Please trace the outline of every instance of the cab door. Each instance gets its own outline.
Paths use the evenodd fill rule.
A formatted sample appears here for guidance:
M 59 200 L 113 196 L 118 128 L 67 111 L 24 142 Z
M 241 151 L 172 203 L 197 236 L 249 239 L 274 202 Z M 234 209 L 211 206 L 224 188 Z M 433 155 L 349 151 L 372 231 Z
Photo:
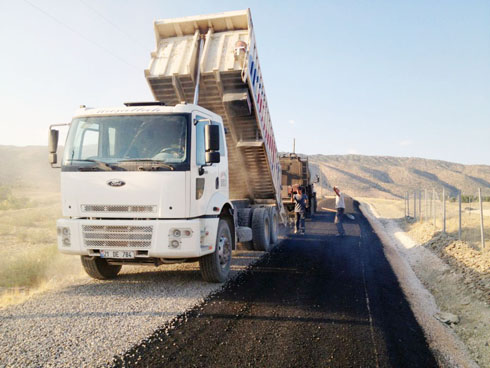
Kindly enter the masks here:
M 229 179 L 227 149 L 225 134 L 225 130 L 223 124 L 220 122 L 214 122 L 213 124 L 219 125 L 220 129 L 220 163 L 218 164 L 219 168 L 219 185 L 218 190 L 221 194 L 227 198 L 229 198 Z
M 191 171 L 191 184 L 193 188 L 190 193 L 195 197 L 190 201 L 196 205 L 191 206 L 191 216 L 195 217 L 205 215 L 207 210 L 209 201 L 215 192 L 219 191 L 220 185 L 220 178 L 219 178 L 221 162 L 213 164 L 206 165 L 205 158 L 205 138 L 204 136 L 205 126 L 211 123 L 207 117 L 196 115 L 194 121 L 195 153 L 193 158 L 194 162 Z

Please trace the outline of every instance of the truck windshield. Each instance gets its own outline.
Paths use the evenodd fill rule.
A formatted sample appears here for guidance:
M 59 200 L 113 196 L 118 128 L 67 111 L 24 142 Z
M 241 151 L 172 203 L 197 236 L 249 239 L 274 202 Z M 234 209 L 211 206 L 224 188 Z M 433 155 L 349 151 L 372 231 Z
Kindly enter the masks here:
M 118 169 L 127 170 L 145 170 L 149 168 L 166 170 L 183 169 L 183 166 L 188 166 L 188 119 L 186 115 L 168 115 L 139 115 L 95 117 L 83 117 L 74 119 L 68 136 L 63 158 L 63 168 L 70 170 L 114 170 Z

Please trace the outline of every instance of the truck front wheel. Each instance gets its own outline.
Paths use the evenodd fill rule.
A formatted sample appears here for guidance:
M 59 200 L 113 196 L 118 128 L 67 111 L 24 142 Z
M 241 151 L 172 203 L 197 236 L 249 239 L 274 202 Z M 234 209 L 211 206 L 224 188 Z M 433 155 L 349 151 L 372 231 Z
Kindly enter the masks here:
M 90 277 L 101 280 L 112 279 L 116 277 L 122 267 L 121 265 L 112 265 L 108 263 L 106 259 L 98 257 L 81 256 L 81 262 L 86 272 Z
M 199 259 L 200 268 L 202 276 L 205 281 L 219 283 L 223 282 L 227 279 L 230 269 L 232 255 L 233 239 L 231 233 L 229 220 L 224 219 L 220 219 L 218 225 L 217 237 L 215 249 L 213 253 L 204 256 Z

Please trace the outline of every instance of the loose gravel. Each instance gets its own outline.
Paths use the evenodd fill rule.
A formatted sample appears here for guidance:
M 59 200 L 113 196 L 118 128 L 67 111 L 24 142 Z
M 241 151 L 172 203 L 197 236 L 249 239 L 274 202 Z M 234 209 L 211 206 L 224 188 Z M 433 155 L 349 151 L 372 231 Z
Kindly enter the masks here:
M 90 367 L 107 364 L 113 357 L 126 351 L 149 335 L 157 328 L 200 302 L 210 294 L 222 288 L 223 284 L 213 284 L 202 281 L 197 263 L 186 263 L 155 268 L 125 266 L 116 281 L 96 281 L 87 277 L 59 290 L 53 290 L 37 296 L 20 305 L 12 306 L 0 311 L 0 367 Z M 233 257 L 232 278 L 262 256 L 263 252 L 235 251 Z

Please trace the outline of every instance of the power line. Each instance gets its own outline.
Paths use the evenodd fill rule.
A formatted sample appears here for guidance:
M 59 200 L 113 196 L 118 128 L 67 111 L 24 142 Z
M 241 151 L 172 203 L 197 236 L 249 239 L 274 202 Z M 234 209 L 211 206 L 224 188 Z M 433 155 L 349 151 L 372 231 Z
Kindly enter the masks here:
M 101 18 L 116 29 L 133 43 L 141 47 L 147 51 L 145 46 L 144 46 L 136 39 L 122 28 L 115 23 L 113 22 L 107 17 L 95 8 L 87 3 L 87 2 L 83 0 L 79 0 L 79 3 L 80 2 Z
M 101 49 L 125 64 L 131 67 L 137 69 L 141 69 L 128 62 L 124 59 L 110 50 L 105 47 L 97 42 L 90 39 L 75 29 L 44 10 L 36 5 L 32 3 L 28 0 L 24 0 L 27 4 L 34 8 L 45 15 L 50 18 L 57 23 L 62 26 L 69 30 L 93 45 Z

